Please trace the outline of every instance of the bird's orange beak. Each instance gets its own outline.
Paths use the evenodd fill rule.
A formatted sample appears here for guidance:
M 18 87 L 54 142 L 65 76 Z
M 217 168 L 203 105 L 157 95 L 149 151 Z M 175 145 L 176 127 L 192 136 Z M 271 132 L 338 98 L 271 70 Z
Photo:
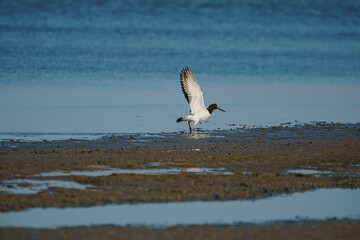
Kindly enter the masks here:
M 220 110 L 221 111 L 225 112 L 226 111 L 218 107 L 216 109 Z

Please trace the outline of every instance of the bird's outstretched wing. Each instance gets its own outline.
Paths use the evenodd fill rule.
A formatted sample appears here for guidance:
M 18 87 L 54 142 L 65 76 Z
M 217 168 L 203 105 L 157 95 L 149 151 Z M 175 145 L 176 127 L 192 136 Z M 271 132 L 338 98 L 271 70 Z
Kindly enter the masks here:
M 188 67 L 184 67 L 186 68 L 183 68 L 180 74 L 180 79 L 182 90 L 187 101 L 188 101 L 190 108 L 190 114 L 193 115 L 200 111 L 207 110 L 204 103 L 204 97 L 203 92 L 194 76 Z

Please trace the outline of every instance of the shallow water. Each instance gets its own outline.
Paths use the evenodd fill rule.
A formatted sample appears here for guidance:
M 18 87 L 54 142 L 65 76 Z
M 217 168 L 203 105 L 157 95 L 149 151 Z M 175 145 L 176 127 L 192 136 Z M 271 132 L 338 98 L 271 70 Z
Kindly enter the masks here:
M 1 133 L 0 131 L 0 141 L 10 140 L 17 141 L 40 141 L 44 140 L 48 141 L 65 140 L 69 139 L 90 140 L 94 140 L 105 136 L 107 134 L 101 133 L 33 133 L 25 132 Z
M 311 169 L 291 169 L 286 172 L 287 173 L 299 173 L 305 175 L 309 175 L 314 174 L 318 175 L 325 174 L 334 174 L 334 172 L 330 171 L 322 171 Z
M 115 87 L 111 89 L 102 87 L 92 88 L 85 87 L 77 90 L 65 88 L 59 90 L 55 88 L 34 87 L 26 88 L 8 87 L 0 88 L 0 109 L 3 114 L 0 120 L 0 132 L 23 132 L 88 133 L 94 132 L 99 133 L 151 133 L 188 131 L 187 123 L 177 123 L 176 118 L 188 114 L 189 108 L 179 86 L 173 88 L 160 91 L 149 87 L 148 91 L 140 92 Z M 350 86 L 316 84 L 305 86 L 281 84 L 269 85 L 244 86 L 237 84 L 231 87 L 219 86 L 220 92 L 215 89 L 209 89 L 205 93 L 207 103 L 215 102 L 227 112 L 215 111 L 210 118 L 196 126 L 195 130 L 202 130 L 233 129 L 239 127 L 277 126 L 287 122 L 307 123 L 318 121 L 354 123 L 360 119 L 360 96 L 356 93 L 360 92 L 360 86 L 348 84 Z
M 223 168 L 204 168 L 200 167 L 186 168 L 178 168 L 156 169 L 129 169 L 109 168 L 100 166 L 96 166 L 96 168 L 102 168 L 101 170 L 89 171 L 54 172 L 44 173 L 34 175 L 31 177 L 44 177 L 67 176 L 89 176 L 93 177 L 104 176 L 109 176 L 113 174 L 131 174 L 154 175 L 158 175 L 169 174 L 173 175 L 180 174 L 186 174 L 186 173 L 199 175 L 204 174 L 219 174 L 230 175 L 235 174 Z M 15 179 L 11 180 L 0 181 L 0 191 L 12 194 L 35 194 L 53 187 L 59 188 L 74 189 L 85 190 L 94 186 L 89 185 L 84 185 L 74 182 L 70 181 L 54 180 L 45 180 L 23 179 Z
M 15 179 L 13 180 L 8 180 L 0 182 L 0 191 L 3 191 L 7 193 L 16 194 L 35 194 L 53 187 L 59 188 L 74 189 L 85 190 L 90 187 L 93 187 L 90 185 L 84 185 L 74 182 L 70 181 L 54 180 L 44 180 L 22 179 Z
M 90 171 L 82 171 L 60 172 L 56 172 L 42 173 L 33 176 L 49 177 L 60 176 L 91 176 L 95 177 L 100 176 L 109 176 L 113 174 L 135 174 L 152 175 L 175 174 L 193 173 L 196 174 L 217 174 L 232 175 L 233 173 L 228 171 L 224 168 L 209 168 L 196 167 L 192 168 L 177 168 L 155 169 L 128 169 L 110 168 L 102 170 Z
M 62 209 L 50 208 L 43 209 L 37 208 L 19 212 L 0 213 L 0 227 L 54 228 L 83 226 L 104 225 L 129 226 L 165 227 L 194 224 L 198 225 L 207 224 L 231 224 L 240 222 L 245 223 L 255 223 L 259 224 L 268 223 L 274 221 L 280 221 L 325 220 L 331 218 L 355 220 L 360 220 L 360 210 L 359 206 L 360 198 L 360 193 L 359 189 L 354 190 L 348 189 L 316 189 L 318 190 L 288 195 L 284 194 L 264 199 L 252 200 L 242 200 L 218 202 L 219 201 L 206 201 L 162 203 L 152 203 L 109 205 L 81 208 L 66 208 Z

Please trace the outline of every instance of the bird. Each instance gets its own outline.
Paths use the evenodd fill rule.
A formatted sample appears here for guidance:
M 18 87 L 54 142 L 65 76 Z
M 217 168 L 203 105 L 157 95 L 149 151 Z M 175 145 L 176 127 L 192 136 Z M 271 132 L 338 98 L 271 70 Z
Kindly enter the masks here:
M 212 104 L 206 109 L 204 101 L 204 96 L 203 92 L 201 88 L 190 69 L 187 66 L 181 70 L 180 75 L 180 80 L 182 91 L 186 99 L 189 104 L 190 110 L 190 115 L 183 117 L 178 118 L 176 122 L 188 121 L 189 129 L 191 135 L 197 123 L 201 121 L 205 120 L 210 117 L 214 110 L 218 109 L 219 110 L 224 112 L 226 111 L 218 107 L 216 103 Z M 194 122 L 193 127 L 191 127 L 190 122 Z

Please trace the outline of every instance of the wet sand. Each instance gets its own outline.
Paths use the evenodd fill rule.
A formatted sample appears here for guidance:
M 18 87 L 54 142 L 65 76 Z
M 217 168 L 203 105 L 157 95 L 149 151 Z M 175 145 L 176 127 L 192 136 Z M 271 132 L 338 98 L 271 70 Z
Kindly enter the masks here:
M 0 151 L 0 180 L 29 179 L 65 180 L 94 186 L 88 191 L 60 188 L 50 188 L 35 194 L 0 194 L 0 212 L 18 211 L 34 207 L 72 207 L 102 205 L 111 203 L 160 202 L 177 201 L 250 199 L 268 197 L 276 194 L 297 192 L 318 188 L 360 188 L 360 124 L 336 124 L 318 123 L 304 126 L 285 126 L 269 128 L 239 129 L 209 132 L 198 132 L 192 136 L 184 133 L 141 134 L 109 136 L 94 141 L 80 140 L 46 141 L 37 142 L 3 141 Z M 353 222 L 342 223 L 326 221 L 301 225 L 297 223 L 247 226 L 195 226 L 160 229 L 111 227 L 71 228 L 52 230 L 0 229 L 1 238 L 19 239 L 28 234 L 33 237 L 67 239 L 95 237 L 97 239 L 113 238 L 119 234 L 133 238 L 185 238 L 234 238 L 245 237 L 251 239 L 262 237 L 292 238 L 309 237 L 319 238 L 350 239 L 360 235 L 359 223 Z M 191 172 L 170 175 L 114 174 L 107 176 L 32 176 L 37 174 L 56 171 L 68 172 L 76 170 L 97 171 L 96 166 L 103 168 L 139 169 L 190 168 L 222 168 L 234 174 L 195 174 Z M 292 169 L 318 170 L 319 174 L 287 173 Z

